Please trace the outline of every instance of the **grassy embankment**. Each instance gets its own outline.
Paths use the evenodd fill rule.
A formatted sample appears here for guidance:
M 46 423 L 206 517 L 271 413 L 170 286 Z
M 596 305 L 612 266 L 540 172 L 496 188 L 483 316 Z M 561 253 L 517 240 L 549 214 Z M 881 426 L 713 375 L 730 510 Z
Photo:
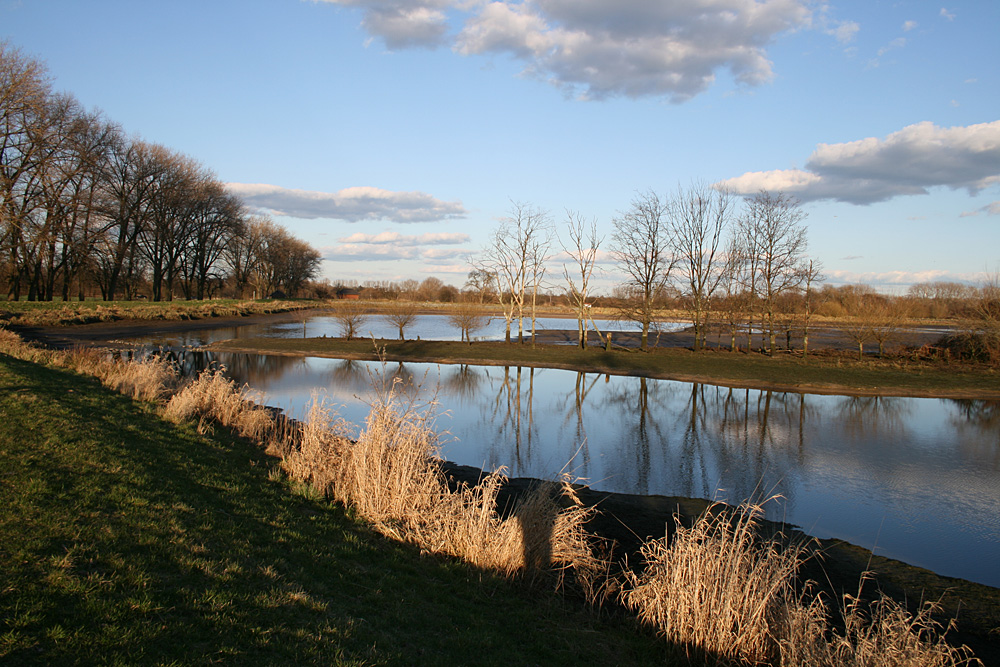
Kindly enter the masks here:
M 73 372 L 41 366 L 0 354 L 0 454 L 4 464 L 0 497 L 0 658 L 4 664 L 104 663 L 375 664 L 649 664 L 662 658 L 664 648 L 630 622 L 604 619 L 563 598 L 519 584 L 452 559 L 422 555 L 418 548 L 383 538 L 342 508 L 323 501 L 315 492 L 276 473 L 276 460 L 224 430 L 172 424 L 161 419 L 151 404 L 135 402 Z
M 356 340 L 324 338 L 290 339 L 244 339 L 214 343 L 211 349 L 363 359 L 377 359 L 375 345 L 384 350 L 386 358 L 393 361 L 533 366 L 703 382 L 732 386 L 833 393 L 879 394 L 883 395 L 1000 398 L 1000 374 L 993 368 L 967 364 L 891 359 L 858 361 L 849 354 L 813 354 L 806 358 L 785 354 L 773 356 L 712 350 L 698 353 L 679 348 L 659 348 L 645 353 L 634 350 L 591 348 L 585 350 L 565 345 L 529 345 L 480 342 L 471 344 L 454 342 L 424 341 Z
M 51 326 L 70 325 L 127 320 L 194 320 L 218 317 L 236 317 L 287 312 L 321 306 L 323 302 L 311 301 L 292 301 L 219 299 L 206 301 L 183 301 L 161 302 L 137 301 L 56 301 L 50 302 L 0 301 L 0 323 L 10 326 Z
M 672 644 L 713 658 L 818 665 L 966 665 L 967 659 L 930 635 L 929 607 L 914 617 L 885 597 L 871 608 L 846 601 L 844 634 L 830 628 L 826 603 L 799 597 L 791 585 L 805 551 L 776 538 L 758 537 L 752 509 L 736 522 L 707 517 L 689 528 L 678 526 L 670 544 L 654 539 L 643 547 L 647 565 L 633 574 L 592 578 L 608 566 L 591 552 L 581 525 L 590 511 L 566 488 L 569 507 L 552 505 L 549 488 L 539 487 L 502 519 L 495 504 L 496 475 L 474 488 L 449 489 L 430 457 L 435 436 L 419 418 L 392 402 L 391 386 L 356 441 L 349 440 L 317 410 L 295 439 L 282 438 L 269 412 L 244 400 L 243 392 L 214 372 L 188 386 L 168 392 L 166 366 L 156 360 L 116 365 L 100 355 L 37 352 L 5 335 L 2 344 L 22 357 L 82 367 L 130 395 L 169 399 L 162 414 L 173 419 L 199 418 L 199 429 L 180 432 L 154 422 L 135 424 L 106 393 L 107 404 L 75 405 L 80 384 L 30 381 L 34 371 L 4 357 L 4 380 L 30 404 L 0 441 L 21 461 L 14 522 L 0 525 L 15 532 L 4 548 L 20 550 L 10 558 L 27 572 L 1 589 L 13 619 L 3 635 L 5 650 L 37 655 L 39 645 L 57 652 L 78 637 L 82 650 L 141 651 L 147 634 L 178 647 L 177 625 L 189 651 L 211 646 L 212 657 L 260 658 L 254 651 L 287 650 L 283 612 L 303 606 L 315 613 L 321 626 L 288 631 L 307 657 L 326 649 L 337 655 L 354 635 L 334 622 L 352 606 L 328 587 L 330 571 L 311 579 L 303 562 L 286 569 L 288 553 L 298 553 L 310 563 L 330 551 L 330 545 L 289 529 L 272 507 L 255 504 L 266 476 L 254 449 L 235 449 L 237 460 L 249 458 L 257 476 L 222 465 L 218 442 L 194 437 L 215 421 L 264 438 L 282 454 L 281 470 L 344 503 L 386 532 L 430 551 L 452 554 L 509 574 L 570 572 L 577 584 L 591 582 L 591 599 L 619 599 Z M 421 637 L 428 624 L 402 617 L 394 595 L 386 612 L 380 607 L 366 617 L 417 628 Z M 593 654 L 589 642 L 583 649 L 587 660 L 625 662 L 620 644 L 609 647 L 601 637 Z M 412 662 L 426 657 L 420 643 L 391 644 L 392 660 Z M 475 634 L 468 636 L 476 656 L 508 663 L 509 658 L 481 651 L 489 642 Z M 542 647 L 527 645 L 517 624 L 522 658 L 546 661 Z M 353 574 L 381 582 L 368 557 Z M 434 655 L 432 659 L 468 662 L 470 647 L 463 642 L 457 657 Z M 38 420 L 38 410 L 44 408 L 61 419 Z M 88 621 L 83 629 L 66 627 L 61 621 Z M 320 564 L 336 570 L 348 556 Z M 361 627 L 347 611 L 346 627 Z M 323 512 L 308 507 L 310 522 Z M 571 614 L 569 633 L 578 632 Z M 217 637 L 220 629 L 236 641 Z M 83 449 L 80 459 L 65 455 Z M 165 648 L 156 642 L 150 656 Z M 431 616 L 435 630 L 443 619 Z M 184 623 L 196 623 L 196 635 Z

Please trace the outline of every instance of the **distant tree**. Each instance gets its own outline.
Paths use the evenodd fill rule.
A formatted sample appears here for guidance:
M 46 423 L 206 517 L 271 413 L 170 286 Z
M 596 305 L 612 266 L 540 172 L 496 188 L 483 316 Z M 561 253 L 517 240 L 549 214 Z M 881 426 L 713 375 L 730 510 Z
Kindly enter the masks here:
M 810 259 L 807 264 L 803 265 L 804 276 L 802 281 L 804 285 L 802 325 L 803 337 L 803 356 L 808 356 L 809 346 L 809 337 L 811 320 L 817 305 L 818 293 L 814 285 L 823 279 L 822 272 L 822 265 L 817 261 Z
M 405 340 L 404 331 L 415 322 L 418 315 L 418 308 L 416 303 L 399 299 L 386 303 L 384 307 L 384 316 L 393 326 L 397 327 L 399 335 L 399 340 Z
M 695 337 L 694 346 L 696 351 L 703 346 L 709 325 L 710 302 L 723 278 L 723 243 L 735 214 L 734 196 L 726 189 L 714 189 L 704 184 L 696 184 L 685 190 L 680 189 L 669 205 L 669 210 L 672 228 L 671 239 L 673 256 L 676 262 L 675 270 L 676 284 L 689 305 Z
M 802 223 L 806 215 L 799 207 L 797 200 L 785 194 L 762 191 L 747 199 L 745 212 L 740 221 L 740 231 L 745 241 L 745 252 L 754 265 L 750 285 L 760 300 L 768 331 L 768 350 L 772 355 L 775 350 L 775 318 L 778 301 L 783 294 L 796 289 L 802 284 L 804 277 L 802 266 L 807 245 L 806 231 Z
M 472 335 L 488 325 L 491 317 L 482 309 L 481 305 L 472 300 L 467 299 L 458 301 L 452 308 L 448 316 L 449 321 L 460 330 L 461 341 L 472 343 Z
M 588 227 L 580 213 L 567 211 L 565 226 L 568 242 L 561 242 L 562 248 L 573 261 L 572 271 L 564 264 L 563 275 L 569 287 L 568 292 L 569 299 L 577 314 L 578 326 L 578 346 L 586 349 L 587 339 L 587 321 L 592 322 L 591 305 L 588 301 L 590 284 L 596 264 L 599 248 L 604 239 L 598 235 L 596 220 L 591 221 Z
M 444 285 L 443 281 L 436 277 L 430 276 L 421 282 L 417 291 L 419 298 L 424 301 L 435 301 L 437 300 Z
M 675 261 L 671 253 L 670 231 L 667 216 L 667 203 L 651 190 L 635 196 L 629 209 L 614 220 L 615 231 L 612 238 L 612 253 L 626 275 L 625 291 L 628 297 L 621 309 L 622 317 L 638 323 L 641 327 L 640 348 L 647 351 L 650 326 L 654 320 L 657 302 L 665 295 Z
M 494 299 L 496 295 L 496 275 L 485 269 L 476 267 L 472 269 L 468 274 L 465 288 L 476 294 L 480 303 Z
M 343 338 L 351 340 L 357 336 L 361 328 L 368 321 L 368 313 L 366 308 L 355 301 L 338 301 L 333 308 L 332 315 L 338 323 Z

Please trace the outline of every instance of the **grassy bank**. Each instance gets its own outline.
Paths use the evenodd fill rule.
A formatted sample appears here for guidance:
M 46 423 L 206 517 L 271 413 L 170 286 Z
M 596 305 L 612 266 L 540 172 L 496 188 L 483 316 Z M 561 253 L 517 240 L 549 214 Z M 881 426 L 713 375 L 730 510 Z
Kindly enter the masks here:
M 547 663 L 651 664 L 662 657 L 663 645 L 635 630 L 634 623 L 601 620 L 578 605 L 449 559 L 421 555 L 419 549 L 382 538 L 343 510 L 280 478 L 273 460 L 248 443 L 229 437 L 224 429 L 170 424 L 159 418 L 150 404 L 136 403 L 74 373 L 36 365 L 0 354 L 0 457 L 4 462 L 0 503 L 0 661 L 5 664 L 120 663 L 528 664 Z
M 322 302 L 311 301 L 249 300 L 220 299 L 205 301 L 183 301 L 161 302 L 137 301 L 58 301 L 48 302 L 0 301 L 0 323 L 12 326 L 59 326 L 130 320 L 142 321 L 157 320 L 194 320 L 221 317 L 235 317 L 252 315 L 281 313 L 316 307 Z
M 785 354 L 769 357 L 765 355 L 711 350 L 698 353 L 679 348 L 658 348 L 646 353 L 633 350 L 590 348 L 585 350 L 565 345 L 527 345 L 481 342 L 470 344 L 457 342 L 380 340 L 375 342 L 389 360 L 422 362 L 536 366 L 690 381 L 698 381 L 730 386 L 831 393 L 956 397 L 1000 398 L 1000 374 L 994 369 L 969 365 L 895 359 L 858 361 L 849 354 L 817 354 L 807 357 Z M 211 349 L 363 359 L 376 359 L 375 346 L 371 340 L 242 338 L 212 344 Z

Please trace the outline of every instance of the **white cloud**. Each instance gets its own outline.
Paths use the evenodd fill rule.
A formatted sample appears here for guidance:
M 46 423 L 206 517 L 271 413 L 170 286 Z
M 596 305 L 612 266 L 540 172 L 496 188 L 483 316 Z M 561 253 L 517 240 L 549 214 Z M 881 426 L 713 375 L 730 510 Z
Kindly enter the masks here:
M 964 273 L 960 274 L 942 270 L 909 271 L 861 272 L 838 270 L 828 270 L 824 271 L 826 283 L 835 285 L 850 284 L 865 284 L 875 286 L 907 287 L 916 283 L 940 281 L 958 281 L 976 282 L 982 279 L 983 273 Z
M 961 213 L 960 217 L 970 217 L 977 216 L 981 214 L 990 215 L 988 216 L 1000 215 L 1000 201 L 995 201 L 978 209 Z
M 917 22 L 912 20 L 908 20 L 903 23 L 902 28 L 903 32 L 908 32 L 914 29 L 918 26 Z
M 951 12 L 945 8 L 941 8 L 940 12 L 940 16 L 950 21 L 954 20 L 955 14 Z
M 429 233 L 418 235 L 404 235 L 397 232 L 383 232 L 375 235 L 360 233 L 355 233 L 349 236 L 337 239 L 340 243 L 355 244 L 380 244 L 401 246 L 446 245 L 468 243 L 471 239 L 466 233 Z
M 451 3 L 447 0 L 318 0 L 334 4 L 365 9 L 361 25 L 369 34 L 381 38 L 389 49 L 422 48 L 435 48 L 445 44 L 448 26 L 445 10 Z
M 831 199 L 857 204 L 869 204 L 904 195 L 927 194 L 929 188 L 942 186 L 975 194 L 986 188 L 1000 184 L 1000 121 L 963 127 L 941 128 L 928 121 L 909 126 L 882 139 L 870 138 L 839 144 L 819 144 L 806 163 L 806 170 L 780 170 L 748 173 L 719 183 L 741 194 L 750 194 L 763 189 L 787 192 L 805 201 Z
M 470 242 L 469 235 L 461 233 L 429 233 L 418 235 L 404 235 L 397 232 L 384 232 L 376 234 L 355 233 L 338 239 L 339 245 L 322 249 L 324 257 L 332 261 L 354 261 L 419 260 L 436 261 L 467 257 L 471 252 L 464 248 L 445 248 L 440 246 L 454 246 Z
M 829 28 L 824 31 L 826 34 L 834 36 L 837 41 L 843 44 L 852 42 L 860 30 L 860 25 L 852 21 L 846 21 L 838 24 L 834 24 L 833 27 Z
M 290 189 L 264 184 L 227 183 L 226 188 L 241 197 L 248 206 L 277 215 L 305 219 L 328 218 L 353 222 L 375 220 L 387 220 L 401 223 L 432 222 L 465 217 L 466 211 L 459 202 L 444 202 L 425 193 L 389 191 L 373 187 L 351 187 L 332 193 Z
M 816 27 L 844 43 L 852 40 L 860 26 L 852 21 L 835 22 L 827 19 L 823 7 L 815 21 L 809 0 L 687 0 L 683 2 L 651 2 L 647 0 L 414 0 L 322 0 L 365 10 L 363 25 L 369 33 L 384 40 L 388 47 L 435 46 L 447 41 L 461 55 L 497 54 L 510 56 L 524 63 L 524 74 L 542 79 L 581 98 L 596 99 L 618 96 L 636 97 L 664 97 L 680 103 L 706 90 L 724 70 L 742 85 L 760 85 L 774 78 L 766 47 L 784 32 Z M 448 20 L 456 24 L 453 36 L 448 34 Z
M 899 49 L 903 48 L 906 44 L 907 41 L 906 38 L 900 37 L 893 40 L 887 45 L 879 49 L 877 53 L 878 57 L 880 57 L 892 50 Z

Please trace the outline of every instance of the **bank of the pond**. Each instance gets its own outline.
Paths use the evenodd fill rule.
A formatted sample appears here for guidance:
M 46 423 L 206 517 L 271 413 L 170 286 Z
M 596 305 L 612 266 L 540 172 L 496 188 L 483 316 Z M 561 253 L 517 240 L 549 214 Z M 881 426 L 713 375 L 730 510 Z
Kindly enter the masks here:
M 935 618 L 944 627 L 955 618 L 956 626 L 949 634 L 949 642 L 955 645 L 967 644 L 986 665 L 1000 664 L 1000 589 L 960 579 L 941 576 L 929 570 L 873 554 L 868 550 L 837 539 L 814 540 L 816 555 L 804 564 L 799 581 L 811 581 L 835 607 L 847 595 L 876 599 L 880 591 L 899 601 L 904 601 L 913 613 L 924 600 L 940 601 L 941 608 Z M 710 501 L 682 497 L 644 496 L 596 491 L 585 486 L 575 485 L 580 500 L 585 504 L 596 507 L 600 510 L 587 524 L 588 530 L 597 536 L 614 541 L 618 561 L 637 565 L 641 563 L 640 546 L 649 538 L 659 538 L 672 531 L 677 519 L 688 525 L 710 507 Z M 497 503 L 502 507 L 513 507 L 518 496 L 528 491 L 538 480 L 512 477 L 502 488 Z M 446 472 L 453 481 L 475 484 L 484 473 L 475 467 L 444 463 Z M 796 527 L 762 520 L 763 528 L 803 540 L 813 540 Z M 858 589 L 863 577 L 867 581 Z
M 417 549 L 384 539 L 344 511 L 277 477 L 274 463 L 255 446 L 228 436 L 222 429 L 202 434 L 193 426 L 175 426 L 160 419 L 152 409 L 101 387 L 94 379 L 0 355 L 0 457 L 4 462 L 0 493 L 0 657 L 2 664 L 115 663 L 187 664 L 224 662 L 242 664 L 662 664 L 664 646 L 626 618 L 602 616 L 571 600 L 496 577 L 453 560 L 421 555 Z
M 452 364 L 507 365 L 564 369 L 751 388 L 810 393 L 945 398 L 1000 399 L 1000 374 L 994 369 L 975 365 L 898 359 L 888 360 L 868 359 L 860 361 L 835 351 L 819 352 L 806 357 L 786 353 L 773 356 L 716 350 L 693 351 L 677 347 L 657 348 L 644 353 L 631 348 L 618 348 L 607 351 L 596 346 L 582 350 L 574 346 L 544 343 L 530 344 L 481 342 L 467 343 L 440 341 L 351 340 L 328 338 L 241 338 L 214 343 L 205 349 L 221 351 L 374 360 L 381 355 L 387 360 Z M 559 332 L 550 332 L 547 337 L 559 336 Z

